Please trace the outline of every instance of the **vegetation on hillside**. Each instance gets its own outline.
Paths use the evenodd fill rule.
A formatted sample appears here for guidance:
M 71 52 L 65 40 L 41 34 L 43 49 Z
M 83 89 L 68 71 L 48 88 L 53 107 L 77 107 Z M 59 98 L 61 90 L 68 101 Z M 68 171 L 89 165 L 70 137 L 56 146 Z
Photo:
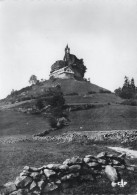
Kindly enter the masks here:
M 137 87 L 135 85 L 134 79 L 133 77 L 130 81 L 129 79 L 126 75 L 124 79 L 124 83 L 122 87 L 123 88 L 119 87 L 118 89 L 115 89 L 115 94 L 121 97 L 121 98 L 128 99 L 135 98 L 137 93 Z

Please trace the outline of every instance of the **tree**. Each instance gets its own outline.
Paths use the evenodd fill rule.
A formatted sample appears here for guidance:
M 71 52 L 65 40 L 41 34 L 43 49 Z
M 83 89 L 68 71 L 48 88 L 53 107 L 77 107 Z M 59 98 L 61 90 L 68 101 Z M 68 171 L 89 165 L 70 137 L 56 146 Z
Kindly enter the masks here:
M 122 90 L 119 86 L 119 88 L 114 90 L 114 91 L 116 95 L 121 97 Z
M 133 77 L 131 80 L 131 89 L 135 92 L 136 89 L 134 79 Z
M 29 82 L 31 85 L 36 84 L 38 80 L 37 81 L 37 76 L 33 75 L 32 75 L 29 80 Z

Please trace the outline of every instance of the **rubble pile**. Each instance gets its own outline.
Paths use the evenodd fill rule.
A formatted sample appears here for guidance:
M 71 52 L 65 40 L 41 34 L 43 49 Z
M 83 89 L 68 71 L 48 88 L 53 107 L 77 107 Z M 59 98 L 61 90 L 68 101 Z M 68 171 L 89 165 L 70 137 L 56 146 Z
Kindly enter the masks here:
M 61 164 L 51 164 L 45 165 L 39 168 L 37 168 L 26 166 L 23 169 L 23 170 L 18 177 L 16 177 L 15 181 L 7 183 L 0 188 L 0 194 L 5 195 L 25 195 L 23 194 L 32 195 L 40 195 L 53 194 L 64 193 L 64 191 L 72 186 L 77 183 L 90 181 L 91 182 L 95 181 L 104 175 L 108 178 L 113 185 L 121 180 L 121 176 L 118 170 L 126 169 L 126 164 L 124 159 L 124 155 L 116 156 L 117 155 L 108 154 L 105 152 L 100 152 L 97 156 L 87 155 L 83 158 L 78 157 L 74 157 L 67 159 Z

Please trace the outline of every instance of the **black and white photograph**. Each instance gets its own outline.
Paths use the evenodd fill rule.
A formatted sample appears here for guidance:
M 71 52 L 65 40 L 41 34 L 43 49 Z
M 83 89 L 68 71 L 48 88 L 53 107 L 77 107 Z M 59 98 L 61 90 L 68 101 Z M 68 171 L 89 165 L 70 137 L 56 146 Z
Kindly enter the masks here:
M 113 195 L 137 195 L 137 0 L 0 0 L 0 195 Z

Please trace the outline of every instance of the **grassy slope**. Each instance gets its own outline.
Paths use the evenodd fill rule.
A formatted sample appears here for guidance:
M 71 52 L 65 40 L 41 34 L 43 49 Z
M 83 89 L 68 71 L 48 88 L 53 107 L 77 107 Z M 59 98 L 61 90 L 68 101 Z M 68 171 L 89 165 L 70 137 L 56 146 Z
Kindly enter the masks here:
M 0 136 L 18 135 L 32 135 L 41 131 L 41 132 L 49 128 L 48 124 L 46 121 L 46 119 L 41 117 L 42 116 L 33 115 L 29 115 L 22 113 L 9 110 L 5 111 L 0 111 Z
M 116 104 L 117 103 L 121 103 L 123 100 L 119 97 L 112 93 L 111 94 L 99 93 L 95 93 L 95 94 L 83 96 L 82 95 L 80 96 L 81 95 L 77 96 L 78 95 L 72 96 L 65 96 L 66 103 L 70 104 L 75 103 L 101 103 L 99 104 L 103 103 L 101 104 L 108 103 L 112 103 Z
M 64 94 L 75 93 L 73 92 L 80 94 L 86 94 L 91 91 L 98 92 L 102 89 L 107 90 L 103 88 L 91 83 L 83 81 L 79 81 L 72 79 L 58 79 L 53 82 L 51 80 L 47 80 L 44 84 L 45 85 L 41 86 L 41 90 L 43 88 L 47 88 L 53 86 L 57 85 L 55 84 L 60 84 L 63 92 Z M 34 87 L 33 90 L 36 90 L 37 88 L 38 87 Z
M 137 107 L 130 106 L 116 105 L 109 105 L 102 107 L 98 108 L 94 108 L 94 109 L 73 112 L 72 111 L 70 115 L 71 125 L 67 127 L 67 130 L 79 130 L 81 126 L 82 128 L 83 126 L 83 130 L 87 131 L 100 130 L 104 130 L 123 129 L 137 129 Z

